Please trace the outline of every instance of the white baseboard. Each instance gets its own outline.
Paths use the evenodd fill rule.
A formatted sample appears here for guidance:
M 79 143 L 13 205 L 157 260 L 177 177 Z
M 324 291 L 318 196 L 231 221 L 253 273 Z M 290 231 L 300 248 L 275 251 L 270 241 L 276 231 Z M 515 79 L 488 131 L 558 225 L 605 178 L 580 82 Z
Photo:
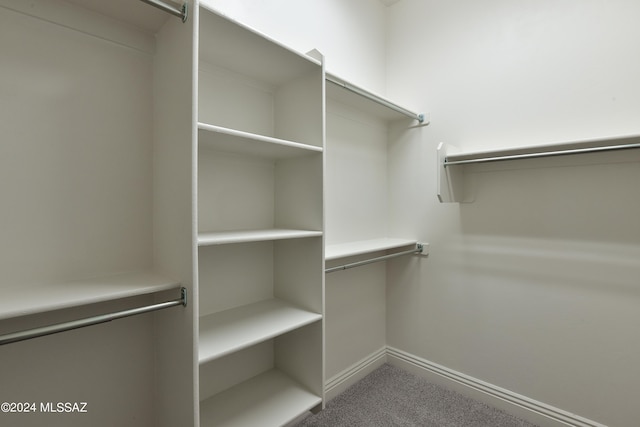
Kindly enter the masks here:
M 391 347 L 387 347 L 386 354 L 388 363 L 406 370 L 430 380 L 449 389 L 454 390 L 462 394 L 503 410 L 508 413 L 541 426 L 607 427 L 604 425 L 596 422 L 499 387 L 410 354 Z
M 330 400 L 386 362 L 429 380 L 444 387 L 492 406 L 525 420 L 544 427 L 572 426 L 579 427 L 607 427 L 602 424 L 502 388 L 429 361 L 392 347 L 387 346 L 380 349 L 352 365 L 326 381 L 325 386 L 325 397 L 326 401 Z
M 382 365 L 387 361 L 386 356 L 387 348 L 383 347 L 376 351 L 347 368 L 329 379 L 325 383 L 325 400 L 328 401 L 348 388 Z

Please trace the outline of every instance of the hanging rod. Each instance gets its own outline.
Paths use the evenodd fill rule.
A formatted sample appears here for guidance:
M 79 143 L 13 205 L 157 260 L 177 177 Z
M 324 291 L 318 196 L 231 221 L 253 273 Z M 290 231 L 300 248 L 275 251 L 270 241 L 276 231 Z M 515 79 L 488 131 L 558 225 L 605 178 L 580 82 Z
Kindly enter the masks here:
M 181 7 L 158 0 L 139 0 L 157 8 L 178 17 L 182 19 L 182 22 L 186 22 L 188 16 L 187 5 L 186 1 Z
M 327 81 L 361 96 L 395 111 L 419 122 L 419 123 L 423 123 L 425 119 L 425 115 L 422 113 L 416 113 L 404 108 L 385 99 L 379 96 L 346 82 L 340 80 L 333 77 L 326 73 L 325 77 Z
M 180 299 L 125 310 L 61 323 L 7 334 L 0 336 L 0 345 L 12 343 L 72 330 L 103 323 L 118 319 L 181 305 L 186 307 L 187 303 L 187 289 L 182 286 Z
M 509 155 L 499 155 L 487 157 L 482 157 L 471 159 L 452 161 L 445 158 L 444 163 L 444 167 L 455 165 L 478 163 L 483 163 L 501 161 L 534 158 L 566 155 L 587 153 L 620 150 L 625 149 L 640 148 L 640 143 L 635 143 L 631 144 L 625 144 L 605 146 L 596 147 L 580 148 L 541 152 Z
M 386 260 L 402 256 L 419 254 L 423 253 L 424 248 L 423 244 L 418 243 L 415 249 L 395 253 L 383 256 L 356 262 L 334 267 L 325 269 L 325 273 L 329 273 L 337 271 L 340 271 L 361 266 Z

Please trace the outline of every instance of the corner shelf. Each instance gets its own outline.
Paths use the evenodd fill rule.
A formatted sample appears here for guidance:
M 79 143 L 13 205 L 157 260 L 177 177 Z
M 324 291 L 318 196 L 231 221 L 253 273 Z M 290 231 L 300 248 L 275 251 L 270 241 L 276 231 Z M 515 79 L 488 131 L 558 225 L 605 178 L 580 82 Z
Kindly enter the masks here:
M 159 292 L 179 288 L 180 283 L 152 272 L 136 272 L 57 284 L 47 284 L 6 289 L 0 302 L 0 320 L 41 313 L 56 310 L 82 306 L 86 305 Z
M 322 236 L 322 231 L 284 229 L 266 229 L 264 230 L 249 230 L 221 232 L 208 232 L 198 233 L 198 246 L 204 246 L 228 244 L 239 243 L 245 243 L 263 241 L 292 239 Z
M 201 426 L 243 426 L 256 425 L 269 426 L 284 425 L 292 421 L 300 415 L 321 403 L 321 397 L 310 392 L 282 372 L 276 369 L 271 369 L 245 382 L 239 384 L 200 403 L 201 411 Z
M 280 159 L 297 157 L 314 153 L 320 153 L 323 151 L 322 147 L 315 146 L 277 138 L 270 137 L 204 123 L 198 123 L 198 139 L 199 147 L 204 147 L 232 153 L 249 155 L 272 159 Z
M 200 317 L 200 335 L 199 362 L 203 363 L 226 355 L 317 321 L 322 320 L 322 315 L 301 309 L 287 302 L 277 299 L 271 299 Z

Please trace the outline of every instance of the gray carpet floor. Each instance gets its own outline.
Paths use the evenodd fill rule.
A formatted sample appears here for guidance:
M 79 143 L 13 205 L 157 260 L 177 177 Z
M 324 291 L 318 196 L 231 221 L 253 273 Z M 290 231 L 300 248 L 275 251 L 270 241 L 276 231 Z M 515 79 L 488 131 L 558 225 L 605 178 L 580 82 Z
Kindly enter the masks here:
M 486 427 L 528 427 L 534 425 L 497 409 L 463 396 L 455 392 L 443 388 L 388 364 L 385 364 L 327 403 L 326 409 L 297 423 L 295 427 L 328 426 L 332 427 L 347 426 L 351 427 L 396 426 L 446 427 Z

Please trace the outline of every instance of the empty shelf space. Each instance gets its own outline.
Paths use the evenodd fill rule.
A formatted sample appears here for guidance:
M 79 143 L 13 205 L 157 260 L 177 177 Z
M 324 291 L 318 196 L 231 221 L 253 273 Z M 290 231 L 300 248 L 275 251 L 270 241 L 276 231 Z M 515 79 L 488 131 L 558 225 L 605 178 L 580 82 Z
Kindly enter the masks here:
M 310 57 L 297 52 L 285 46 L 241 23 L 220 15 L 201 3 L 200 14 L 200 60 L 237 72 L 244 74 L 272 85 L 277 86 L 320 67 L 320 62 Z
M 331 260 L 370 253 L 380 251 L 399 248 L 416 244 L 417 240 L 393 238 L 378 238 L 380 239 L 375 239 L 349 242 L 337 244 L 327 245 L 325 249 L 325 260 Z
M 208 315 L 200 318 L 199 346 L 199 362 L 203 363 L 223 356 L 320 320 L 323 315 L 298 308 L 290 303 L 276 299 L 271 299 Z
M 0 300 L 0 320 L 21 316 L 74 307 L 159 292 L 161 291 L 179 288 L 180 283 L 152 272 L 138 272 L 64 283 L 17 287 L 5 289 Z
M 273 369 L 229 389 L 202 402 L 200 406 L 201 416 L 201 423 L 202 427 L 217 426 L 284 425 L 321 403 L 322 399 L 307 390 L 278 370 Z
M 198 246 L 204 246 L 226 244 L 255 242 L 262 241 L 290 239 L 313 237 L 323 236 L 321 231 L 282 229 L 267 229 L 265 230 L 249 230 L 222 232 L 207 232 L 198 234 Z
M 306 155 L 313 153 L 322 152 L 322 147 L 305 144 L 251 133 L 204 123 L 198 123 L 198 143 L 200 147 L 206 147 L 217 150 L 234 153 L 273 159 L 290 158 Z

